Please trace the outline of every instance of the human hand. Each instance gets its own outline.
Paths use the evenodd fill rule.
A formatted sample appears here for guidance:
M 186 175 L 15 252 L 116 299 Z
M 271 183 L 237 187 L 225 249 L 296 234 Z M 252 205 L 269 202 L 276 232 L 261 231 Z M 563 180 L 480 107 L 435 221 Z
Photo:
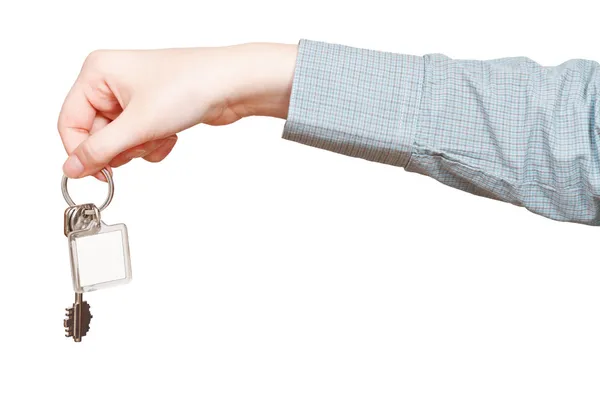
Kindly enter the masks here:
M 232 123 L 246 116 L 259 115 L 286 118 L 290 95 L 297 48 L 293 45 L 255 43 L 224 47 L 152 50 L 102 50 L 91 53 L 87 58 L 77 79 L 66 98 L 59 116 L 58 129 L 64 146 L 69 156 L 63 167 L 64 174 L 72 179 L 100 173 L 101 168 L 122 166 L 136 157 L 152 162 L 161 161 L 170 153 L 177 140 L 177 133 L 197 124 L 223 125 Z

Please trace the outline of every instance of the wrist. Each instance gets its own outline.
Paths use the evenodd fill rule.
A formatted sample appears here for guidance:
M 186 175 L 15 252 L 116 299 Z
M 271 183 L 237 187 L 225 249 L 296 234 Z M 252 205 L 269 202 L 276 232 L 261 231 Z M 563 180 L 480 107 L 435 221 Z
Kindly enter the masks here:
M 236 61 L 241 69 L 236 90 L 235 103 L 243 116 L 268 116 L 286 119 L 288 111 L 297 53 L 297 45 L 262 43 L 251 43 L 236 46 Z

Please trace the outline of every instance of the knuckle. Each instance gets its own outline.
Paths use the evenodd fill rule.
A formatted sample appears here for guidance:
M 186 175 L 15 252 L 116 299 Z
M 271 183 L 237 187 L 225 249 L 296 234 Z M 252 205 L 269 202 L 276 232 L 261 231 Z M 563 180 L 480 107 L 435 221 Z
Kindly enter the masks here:
M 110 51 L 106 50 L 99 49 L 91 52 L 87 55 L 83 64 L 83 69 L 97 69 L 104 65 L 109 55 Z
M 85 60 L 85 64 L 93 64 L 97 62 L 102 58 L 105 51 L 103 50 L 98 49 L 93 51 L 88 54 Z
M 60 113 L 57 120 L 56 124 L 57 128 L 62 135 L 66 129 L 72 127 L 77 126 L 76 122 L 76 118 L 73 114 L 68 111 L 70 110 L 66 110 L 62 109 Z

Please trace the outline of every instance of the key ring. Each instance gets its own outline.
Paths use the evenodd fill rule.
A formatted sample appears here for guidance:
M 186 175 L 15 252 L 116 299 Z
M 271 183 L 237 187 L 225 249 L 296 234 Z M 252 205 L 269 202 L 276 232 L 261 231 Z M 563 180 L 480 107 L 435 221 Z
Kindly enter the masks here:
M 108 183 L 108 195 L 106 199 L 102 205 L 98 208 L 100 212 L 104 211 L 108 206 L 111 202 L 114 194 L 114 183 L 111 175 L 105 167 L 101 172 L 102 172 Z M 68 205 L 72 207 L 76 205 L 70 196 L 68 192 L 67 185 L 68 177 L 63 174 L 61 186 L 63 196 Z

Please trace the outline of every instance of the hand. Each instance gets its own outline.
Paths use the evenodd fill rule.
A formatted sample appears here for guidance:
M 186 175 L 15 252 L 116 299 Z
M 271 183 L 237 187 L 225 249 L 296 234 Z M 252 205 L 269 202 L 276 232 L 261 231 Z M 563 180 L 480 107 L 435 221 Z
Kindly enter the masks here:
M 65 100 L 58 121 L 58 129 L 64 146 L 69 156 L 63 167 L 64 173 L 72 179 L 97 174 L 103 167 L 118 167 L 139 156 L 150 162 L 160 162 L 170 153 L 177 140 L 177 133 L 197 124 L 223 125 L 232 123 L 246 116 L 259 115 L 286 118 L 288 107 L 297 50 L 295 45 L 265 44 L 245 44 L 227 47 L 123 51 L 97 50 L 88 56 L 77 79 Z

